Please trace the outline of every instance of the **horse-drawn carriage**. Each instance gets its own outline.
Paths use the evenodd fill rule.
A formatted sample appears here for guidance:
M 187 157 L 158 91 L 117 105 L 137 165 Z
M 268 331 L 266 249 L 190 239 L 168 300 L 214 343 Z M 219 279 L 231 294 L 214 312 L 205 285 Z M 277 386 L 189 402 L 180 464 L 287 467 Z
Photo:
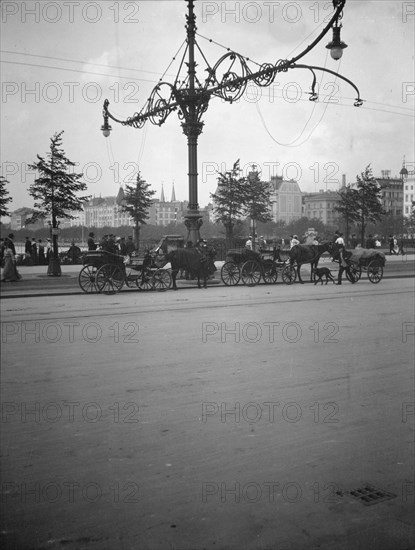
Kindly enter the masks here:
M 129 287 L 133 287 L 142 290 L 148 290 L 152 289 L 163 290 L 167 290 L 171 285 L 171 275 L 169 271 L 158 266 L 155 257 L 147 252 L 144 256 L 126 256 L 102 250 L 90 251 L 84 256 L 84 266 L 81 270 L 78 277 L 79 285 L 84 292 L 89 293 L 101 293 L 114 294 L 121 290 L 124 284 Z
M 259 283 L 261 279 L 268 284 L 273 284 L 277 282 L 278 276 L 280 274 L 284 283 L 291 284 L 296 280 L 296 274 L 294 269 L 288 262 L 288 258 L 283 261 L 280 255 L 281 251 L 275 250 L 263 250 L 257 252 L 245 248 L 241 249 L 232 249 L 228 250 L 225 262 L 221 270 L 221 278 L 224 284 L 228 286 L 237 285 L 240 281 L 247 286 L 253 286 Z
M 348 265 L 348 269 L 346 269 L 346 277 L 350 282 L 355 283 L 359 281 L 362 275 L 362 271 L 366 271 L 369 281 L 374 284 L 379 283 L 383 277 L 383 269 L 386 262 L 386 258 L 384 253 L 375 249 L 365 249 L 361 248 L 346 252 L 348 252 L 345 256 L 345 260 Z

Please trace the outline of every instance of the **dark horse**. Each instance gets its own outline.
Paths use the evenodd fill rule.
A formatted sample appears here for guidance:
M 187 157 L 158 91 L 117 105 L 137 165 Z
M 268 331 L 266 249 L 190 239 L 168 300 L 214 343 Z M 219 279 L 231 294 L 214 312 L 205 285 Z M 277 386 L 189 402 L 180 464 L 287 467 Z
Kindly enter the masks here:
M 168 253 L 164 259 L 166 263 L 170 262 L 172 270 L 172 274 L 173 290 L 177 290 L 176 281 L 177 273 L 183 268 L 198 279 L 198 288 L 201 288 L 200 280 L 203 279 L 203 287 L 207 288 L 207 278 L 216 271 L 216 268 L 213 260 L 216 252 L 212 249 L 208 249 L 203 252 L 195 248 L 179 248 Z
M 303 283 L 300 273 L 300 269 L 303 264 L 311 263 L 311 273 L 310 280 L 313 281 L 313 273 L 318 264 L 319 259 L 324 252 L 331 251 L 333 247 L 333 242 L 327 242 L 317 245 L 296 245 L 291 249 L 289 254 L 291 267 L 296 262 L 298 279 L 300 283 Z

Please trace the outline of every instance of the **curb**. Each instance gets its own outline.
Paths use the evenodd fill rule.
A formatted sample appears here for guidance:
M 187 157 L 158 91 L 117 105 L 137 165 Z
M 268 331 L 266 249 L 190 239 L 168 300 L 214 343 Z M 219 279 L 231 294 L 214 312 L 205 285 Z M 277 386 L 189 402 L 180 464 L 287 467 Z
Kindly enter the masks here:
M 8 294 L 4 295 L 0 292 L 0 299 L 24 298 L 45 297 L 79 295 L 86 295 L 83 291 L 79 290 L 54 292 L 50 289 L 39 292 L 36 292 L 32 289 L 25 292 L 23 289 L 21 292 L 13 294 Z M 130 289 L 126 287 L 122 291 L 143 293 L 165 292 L 170 291 L 173 289 L 153 291 L 155 290 L 144 290 Z M 415 274 L 390 275 L 384 275 L 383 279 L 391 279 L 414 278 Z M 180 285 L 179 290 L 192 289 L 197 289 L 197 283 L 190 282 L 185 285 Z M 208 286 L 226 286 L 221 281 L 215 280 L 208 283 Z M 313 281 L 306 280 L 303 284 L 312 284 Z M 239 288 L 241 288 L 245 285 L 233 285 Z M 232 288 L 231 285 L 225 288 Z M 271 287 L 274 285 L 265 285 Z M 285 285 L 289 287 L 294 285 Z M 257 287 L 261 285 L 253 285 Z M 92 295 L 98 293 L 90 293 Z

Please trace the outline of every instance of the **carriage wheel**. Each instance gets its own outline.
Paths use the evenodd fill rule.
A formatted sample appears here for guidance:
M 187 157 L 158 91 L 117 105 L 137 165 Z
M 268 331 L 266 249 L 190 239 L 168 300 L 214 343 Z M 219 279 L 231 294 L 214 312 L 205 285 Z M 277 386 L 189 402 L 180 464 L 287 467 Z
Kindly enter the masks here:
M 289 285 L 293 284 L 296 280 L 296 269 L 291 265 L 287 265 L 282 271 L 282 279 L 284 283 Z
M 96 275 L 96 285 L 99 292 L 107 294 L 114 294 L 118 292 L 122 288 L 124 281 L 124 274 L 122 270 L 119 266 L 112 264 L 106 264 L 99 268 Z
M 78 277 L 78 283 L 82 290 L 86 293 L 95 293 L 99 291 L 96 285 L 96 280 L 97 268 L 92 265 L 85 265 L 81 270 Z
M 169 271 L 165 269 L 157 269 L 152 278 L 152 287 L 157 290 L 166 290 L 170 288 L 172 282 L 171 275 Z
M 142 274 L 138 276 L 136 280 L 136 284 L 139 290 L 151 290 L 153 287 L 153 275 L 151 269 L 147 268 L 146 268 Z
M 352 264 L 346 271 L 346 277 L 352 284 L 356 283 L 360 280 L 361 276 L 362 270 L 361 266 L 356 265 Z
M 224 263 L 221 270 L 221 279 L 225 285 L 230 286 L 237 285 L 240 280 L 241 275 L 239 266 L 231 261 L 229 261 Z
M 272 261 L 266 261 L 263 266 L 263 278 L 265 283 L 270 284 L 274 284 L 277 282 L 278 276 L 278 271 L 276 266 L 274 262 Z
M 383 268 L 378 262 L 374 261 L 373 261 L 371 262 L 370 262 L 367 268 L 367 274 L 369 279 L 371 283 L 376 284 L 380 282 L 382 280 L 383 276 Z
M 244 285 L 250 286 L 254 286 L 260 282 L 262 274 L 260 265 L 257 261 L 253 260 L 249 260 L 242 265 L 241 272 L 241 278 Z

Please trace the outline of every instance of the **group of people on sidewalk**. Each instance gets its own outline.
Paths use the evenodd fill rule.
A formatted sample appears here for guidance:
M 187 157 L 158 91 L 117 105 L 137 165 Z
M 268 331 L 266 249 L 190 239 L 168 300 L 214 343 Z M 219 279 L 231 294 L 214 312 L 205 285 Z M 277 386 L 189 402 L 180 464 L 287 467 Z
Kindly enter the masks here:
M 43 244 L 42 239 L 38 239 L 32 238 L 26 237 L 25 244 L 25 253 L 26 259 L 30 259 L 31 265 L 48 265 L 50 256 L 52 251 L 52 244 L 50 238 L 47 239 L 45 244 Z

